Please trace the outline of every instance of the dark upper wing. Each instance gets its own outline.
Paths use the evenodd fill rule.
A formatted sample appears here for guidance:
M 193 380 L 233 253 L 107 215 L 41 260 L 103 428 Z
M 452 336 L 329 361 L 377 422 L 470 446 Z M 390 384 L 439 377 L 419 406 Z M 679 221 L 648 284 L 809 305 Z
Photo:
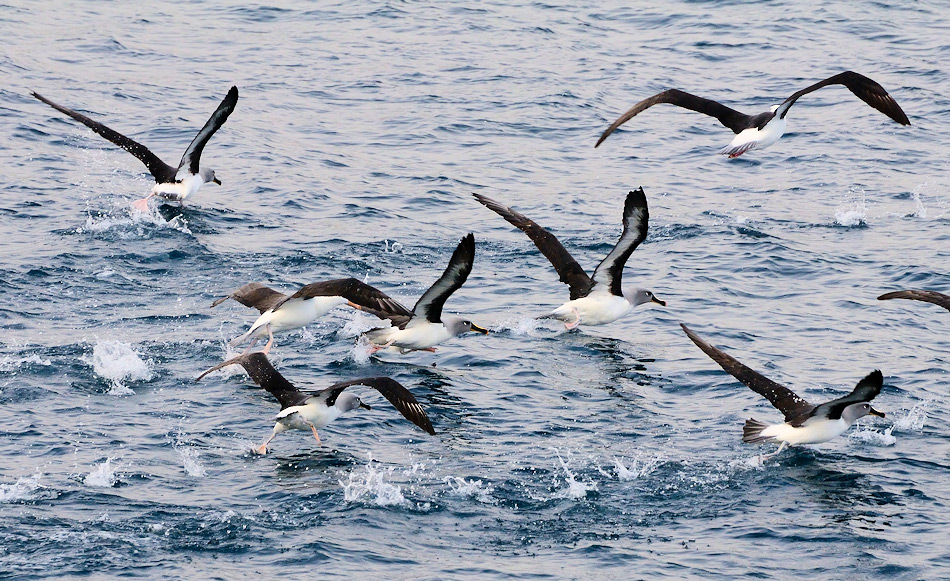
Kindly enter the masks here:
M 849 395 L 818 405 L 811 415 L 821 417 L 826 416 L 831 419 L 840 419 L 842 412 L 847 406 L 857 403 L 869 402 L 875 398 L 881 391 L 883 383 L 883 376 L 880 370 L 874 370 L 859 382 Z
M 885 300 L 899 298 L 921 301 L 935 304 L 950 310 L 950 295 L 946 295 L 935 291 L 917 290 L 905 290 L 886 293 L 878 297 L 879 300 Z
M 669 89 L 639 102 L 632 107 L 611 124 L 602 134 L 595 145 L 596 148 L 615 130 L 621 125 L 643 111 L 657 104 L 665 103 L 674 105 L 711 116 L 717 118 L 721 124 L 730 129 L 737 134 L 749 127 L 749 116 L 721 104 L 715 101 L 696 96 L 677 89 Z
M 883 113 L 898 123 L 905 125 L 910 125 L 908 118 L 897 103 L 886 91 L 881 85 L 869 78 L 852 71 L 845 71 L 814 84 L 793 94 L 784 101 L 776 112 L 783 119 L 789 108 L 802 96 L 829 85 L 840 84 L 845 86 L 855 95 L 870 106 Z
M 143 145 L 111 129 L 104 125 L 70 109 L 57 104 L 45 98 L 37 93 L 33 92 L 32 96 L 85 125 L 101 136 L 132 154 L 145 164 L 157 183 L 165 183 L 174 181 L 177 170 L 165 163 Z
M 560 277 L 560 281 L 569 285 L 571 300 L 585 296 L 589 293 L 592 281 L 579 264 L 561 244 L 553 234 L 525 216 L 509 207 L 505 206 L 490 198 L 476 193 L 474 197 L 481 203 L 527 234 L 546 258 L 551 262 Z
M 680 325 L 691 340 L 726 371 L 757 393 L 767 398 L 773 406 L 783 412 L 786 422 L 810 412 L 815 408 L 789 389 L 769 379 L 748 367 L 724 352 L 706 342 L 684 325 Z
M 237 289 L 227 296 L 218 299 L 211 304 L 212 308 L 229 299 L 232 299 L 246 306 L 255 308 L 259 310 L 261 314 L 273 308 L 284 301 L 288 298 L 285 294 L 274 290 L 259 283 L 253 282 L 245 285 Z
M 191 173 L 199 173 L 199 159 L 205 145 L 213 135 L 225 122 L 235 107 L 238 99 L 238 90 L 236 86 L 232 86 L 228 93 L 185 151 L 178 168 L 187 167 Z
M 414 396 L 403 386 L 396 381 L 388 377 L 367 377 L 338 383 L 312 395 L 318 397 L 325 398 L 327 405 L 333 405 L 340 393 L 348 387 L 355 385 L 363 385 L 375 388 L 407 419 L 431 435 L 436 434 L 426 413 Z
M 413 308 L 413 316 L 423 316 L 428 321 L 435 323 L 441 322 L 441 316 L 444 303 L 450 295 L 463 285 L 473 267 L 475 248 L 474 235 L 470 233 L 462 238 L 451 258 L 449 264 L 440 278 L 422 295 Z
M 299 390 L 279 373 L 270 363 L 264 353 L 257 352 L 239 356 L 212 367 L 200 375 L 195 381 L 199 381 L 208 374 L 231 364 L 241 364 L 253 381 L 273 395 L 281 405 L 281 409 L 304 403 L 309 396 Z
M 411 317 L 412 313 L 403 305 L 388 295 L 372 286 L 353 278 L 346 278 L 308 284 L 283 301 L 294 299 L 307 299 L 322 296 L 339 296 L 348 300 L 357 308 L 384 318 L 402 317 Z
M 647 202 L 642 187 L 628 193 L 625 203 L 623 217 L 623 232 L 616 245 L 598 266 L 593 273 L 591 286 L 602 285 L 609 289 L 610 293 L 617 296 L 623 296 L 621 281 L 623 268 L 630 255 L 647 236 L 649 216 Z

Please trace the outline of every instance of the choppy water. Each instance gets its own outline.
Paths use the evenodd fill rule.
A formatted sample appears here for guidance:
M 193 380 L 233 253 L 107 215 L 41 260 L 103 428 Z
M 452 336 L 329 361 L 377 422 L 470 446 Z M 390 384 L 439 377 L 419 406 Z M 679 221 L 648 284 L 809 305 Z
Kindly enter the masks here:
M 936 306 L 874 298 L 896 288 L 950 289 L 948 21 L 941 2 L 830 6 L 810 1 L 558 4 L 371 2 L 234 8 L 217 0 L 172 8 L 158 3 L 20 2 L 0 7 L 5 48 L 0 58 L 1 289 L 6 300 L 0 312 L 0 570 L 13 577 L 116 575 L 152 577 L 333 576 L 388 578 L 792 577 L 914 579 L 948 577 L 950 317 Z M 356 376 L 388 374 L 408 386 L 428 409 L 439 436 L 427 437 L 375 396 L 373 412 L 351 413 L 323 431 L 324 448 L 303 433 L 283 433 L 265 458 L 247 452 L 269 432 L 277 405 L 235 371 L 194 384 L 194 376 L 226 356 L 225 341 L 245 329 L 254 316 L 235 303 L 209 310 L 211 300 L 248 281 L 262 281 L 284 290 L 317 280 L 355 275 L 411 303 L 441 271 L 460 235 L 473 230 L 478 244 L 474 274 L 446 306 L 498 332 L 449 342 L 436 353 L 361 358 L 353 340 L 372 321 L 344 310 L 279 341 L 275 360 L 288 379 L 317 387 Z M 507 202 L 552 229 L 589 269 L 616 240 L 624 194 L 642 184 L 651 209 L 651 234 L 630 261 L 625 280 L 651 288 L 668 302 L 607 326 L 570 333 L 530 318 L 564 301 L 568 291 L 526 237 L 470 198 L 474 190 Z M 813 401 L 834 398 L 876 367 L 885 371 L 885 389 L 875 404 L 888 418 L 863 421 L 836 442 L 789 451 L 763 468 L 740 438 L 744 418 L 779 419 L 768 403 L 726 375 L 681 334 L 679 321 Z M 662 106 L 641 116 L 595 151 L 592 145 L 603 128 L 634 101 L 674 86 L 757 113 L 817 79 L 854 69 L 883 83 L 914 123 L 900 128 L 838 87 L 807 96 L 791 111 L 787 136 L 769 149 L 731 161 L 715 154 L 732 136 L 712 119 Z M 31 90 L 99 117 L 173 163 L 232 83 L 242 90 L 237 109 L 203 154 L 225 185 L 205 187 L 185 209 L 134 217 L 127 206 L 151 187 L 140 163 L 29 96 Z

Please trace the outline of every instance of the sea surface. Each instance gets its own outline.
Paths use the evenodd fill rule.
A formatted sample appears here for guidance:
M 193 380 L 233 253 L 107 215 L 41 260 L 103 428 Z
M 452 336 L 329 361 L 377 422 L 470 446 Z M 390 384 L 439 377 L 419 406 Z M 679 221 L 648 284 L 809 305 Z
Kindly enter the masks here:
M 266 4 L 63 1 L 9 1 L 0 6 L 0 330 L 0 577 L 14 578 L 705 579 L 931 579 L 950 578 L 950 313 L 932 304 L 875 300 L 883 292 L 914 287 L 950 293 L 950 12 L 943 2 L 708 1 L 634 2 L 279 2 Z M 474 271 L 445 307 L 493 331 L 450 340 L 433 353 L 368 355 L 358 337 L 375 319 L 345 308 L 276 340 L 272 360 L 301 389 L 368 375 L 390 375 L 411 390 L 427 410 L 438 435 L 430 437 L 405 420 L 375 391 L 356 390 L 374 409 L 350 412 L 322 431 L 322 447 L 305 431 L 280 434 L 265 457 L 249 452 L 270 433 L 279 405 L 234 366 L 196 383 L 199 373 L 238 352 L 226 342 L 245 331 L 257 313 L 232 301 L 210 309 L 211 301 L 252 280 L 289 293 L 309 282 L 355 276 L 411 305 L 441 273 L 459 239 L 472 231 L 477 243 Z M 616 242 L 626 192 L 641 186 L 648 197 L 651 232 L 627 263 L 624 284 L 649 288 L 669 304 L 643 306 L 616 323 L 567 331 L 559 323 L 534 319 L 567 300 L 567 288 L 526 236 L 471 198 L 475 191 L 509 204 L 550 229 L 589 272 Z M 789 449 L 762 465 L 758 455 L 775 449 L 741 443 L 743 420 L 780 421 L 780 413 L 709 360 L 681 331 L 679 322 L 814 403 L 840 397 L 873 369 L 882 369 L 886 385 L 874 404 L 887 418 L 865 418 L 836 441 Z M 600 131 L 634 102 L 674 86 L 756 114 L 799 89 L 845 69 L 879 81 L 905 109 L 913 125 L 899 126 L 837 86 L 802 97 L 788 115 L 788 132 L 777 144 L 730 161 L 716 152 L 733 138 L 716 120 L 667 105 L 648 110 L 594 149 Z M 237 108 L 201 156 L 224 184 L 206 186 L 183 207 L 165 205 L 143 215 L 129 208 L 153 183 L 137 159 L 30 96 L 31 90 L 107 123 L 174 164 L 232 84 L 241 90 Z

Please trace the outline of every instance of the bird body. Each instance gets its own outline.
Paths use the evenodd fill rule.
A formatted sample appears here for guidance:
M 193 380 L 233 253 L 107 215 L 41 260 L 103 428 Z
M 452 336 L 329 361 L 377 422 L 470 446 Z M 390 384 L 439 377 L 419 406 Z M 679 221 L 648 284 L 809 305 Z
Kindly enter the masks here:
M 587 325 L 601 325 L 613 322 L 632 312 L 634 305 L 624 297 L 611 294 L 607 292 L 596 292 L 580 298 L 568 301 L 543 317 L 560 320 L 566 324 L 575 326 L 581 322 Z

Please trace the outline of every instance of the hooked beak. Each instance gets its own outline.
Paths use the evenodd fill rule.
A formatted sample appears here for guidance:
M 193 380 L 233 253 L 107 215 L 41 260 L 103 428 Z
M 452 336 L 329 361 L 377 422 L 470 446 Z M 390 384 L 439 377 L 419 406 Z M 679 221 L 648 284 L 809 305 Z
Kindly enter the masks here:
M 221 185 L 222 182 L 216 177 L 212 179 L 212 182 L 216 183 L 217 185 Z
M 666 301 L 659 299 L 655 296 L 651 298 L 651 302 L 653 302 L 658 304 L 662 306 L 666 306 Z
M 872 407 L 868 413 L 870 415 L 872 415 L 883 418 L 886 417 L 884 413 L 877 410 L 876 410 Z
M 489 330 L 485 328 L 472 324 L 471 327 L 471 331 L 472 331 L 487 335 L 489 332 Z
M 359 407 L 367 410 L 371 410 L 372 408 L 367 404 L 366 404 L 361 401 L 360 402 Z

